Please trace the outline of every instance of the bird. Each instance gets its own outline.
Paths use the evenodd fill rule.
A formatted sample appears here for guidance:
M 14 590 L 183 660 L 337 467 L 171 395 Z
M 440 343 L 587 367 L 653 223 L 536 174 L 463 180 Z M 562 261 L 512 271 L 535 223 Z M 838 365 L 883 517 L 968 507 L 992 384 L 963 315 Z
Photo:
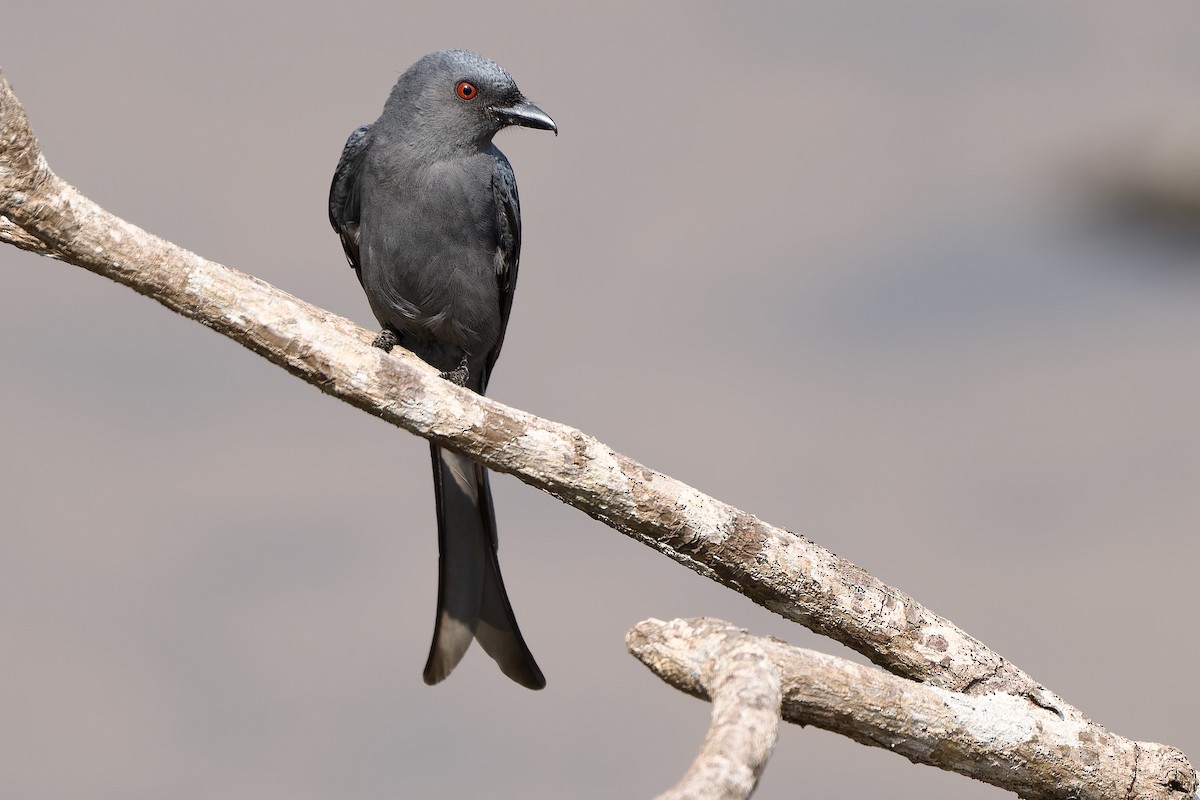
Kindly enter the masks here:
M 524 96 L 509 73 L 491 59 L 467 50 L 444 50 L 421 57 L 398 78 L 376 122 L 356 128 L 347 139 L 334 174 L 329 195 L 329 218 L 382 330 L 373 343 L 386 351 L 400 344 L 440 371 L 442 377 L 484 395 L 504 338 L 514 295 L 521 242 L 521 213 L 512 165 L 491 140 L 500 130 L 513 126 L 559 132 L 553 119 Z M 462 454 L 431 444 L 439 549 L 438 601 L 433 639 L 422 677 L 430 686 L 447 678 L 475 639 L 511 680 L 530 689 L 543 689 L 546 681 L 521 633 L 503 583 L 498 562 L 495 514 L 487 470 Z

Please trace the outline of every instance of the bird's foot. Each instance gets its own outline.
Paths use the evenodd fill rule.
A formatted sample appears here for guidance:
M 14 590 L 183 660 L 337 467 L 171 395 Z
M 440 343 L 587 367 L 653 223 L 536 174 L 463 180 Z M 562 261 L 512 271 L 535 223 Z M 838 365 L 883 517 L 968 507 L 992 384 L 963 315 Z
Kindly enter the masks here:
M 383 329 L 373 342 L 372 345 L 387 352 L 400 343 L 400 334 L 392 328 L 388 327 Z
M 470 374 L 468 367 L 468 361 L 467 356 L 464 356 L 458 367 L 453 370 L 439 373 L 441 378 L 448 380 L 456 385 L 465 387 Z

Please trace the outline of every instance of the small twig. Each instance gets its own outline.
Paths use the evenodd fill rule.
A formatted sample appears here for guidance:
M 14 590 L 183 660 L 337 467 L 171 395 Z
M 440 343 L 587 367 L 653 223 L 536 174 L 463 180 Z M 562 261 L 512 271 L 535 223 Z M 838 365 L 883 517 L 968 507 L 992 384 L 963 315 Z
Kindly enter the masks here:
M 0 242 L 6 242 L 14 245 L 21 249 L 38 252 L 44 255 L 50 255 L 49 249 L 45 243 L 28 234 L 5 216 L 0 215 Z

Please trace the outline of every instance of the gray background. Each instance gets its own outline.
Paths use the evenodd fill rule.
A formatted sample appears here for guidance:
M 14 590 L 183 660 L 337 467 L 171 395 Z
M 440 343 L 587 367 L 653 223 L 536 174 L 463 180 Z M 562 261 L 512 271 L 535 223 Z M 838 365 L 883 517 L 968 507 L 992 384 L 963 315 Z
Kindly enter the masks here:
M 395 77 L 424 52 L 456 45 L 496 58 L 560 124 L 561 136 L 509 130 L 498 137 L 520 179 L 526 228 L 519 295 L 491 394 L 506 403 L 579 427 L 625 453 L 772 522 L 802 532 L 943 613 L 1117 733 L 1199 751 L 1194 580 L 1200 500 L 1199 248 L 1096 213 L 1096 183 L 1140 137 L 1200 109 L 1200 9 L 1195 4 L 1094 2 L 559 3 L 52 3 L 6 0 L 0 25 L 0 62 L 27 109 L 53 169 L 108 209 L 152 231 L 365 324 L 375 324 L 324 216 L 328 182 L 346 134 L 376 117 Z M 84 271 L 3 247 L 0 251 L 0 795 L 11 798 L 141 798 L 648 797 L 679 777 L 705 732 L 708 706 L 663 686 L 623 650 L 623 632 L 641 618 L 711 614 L 827 652 L 846 653 L 509 478 L 495 480 L 505 572 L 522 627 L 551 684 L 539 695 L 510 684 L 476 648 L 443 686 L 421 684 L 436 591 L 434 520 L 425 444 L 327 397 L 211 332 Z M 1003 793 L 813 729 L 786 729 L 758 797 L 1001 797 Z

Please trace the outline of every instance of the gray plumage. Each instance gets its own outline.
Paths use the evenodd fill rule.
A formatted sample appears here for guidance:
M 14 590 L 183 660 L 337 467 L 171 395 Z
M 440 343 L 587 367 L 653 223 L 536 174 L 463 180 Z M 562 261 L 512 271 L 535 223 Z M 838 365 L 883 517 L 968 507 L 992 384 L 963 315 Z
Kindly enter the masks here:
M 375 344 L 387 349 L 398 342 L 460 384 L 484 394 L 504 338 L 517 275 L 521 224 L 516 182 L 509 162 L 492 143 L 493 135 L 509 124 L 558 131 L 550 117 L 525 99 L 510 76 L 499 65 L 475 53 L 453 49 L 424 56 L 398 79 L 377 122 L 357 128 L 346 142 L 331 185 L 329 216 L 383 331 Z M 546 683 L 521 635 L 503 585 L 497 559 L 495 520 L 487 470 L 462 455 L 431 446 L 439 535 L 439 595 L 434 637 L 423 678 L 430 684 L 446 678 L 475 638 L 512 680 L 536 690 Z

